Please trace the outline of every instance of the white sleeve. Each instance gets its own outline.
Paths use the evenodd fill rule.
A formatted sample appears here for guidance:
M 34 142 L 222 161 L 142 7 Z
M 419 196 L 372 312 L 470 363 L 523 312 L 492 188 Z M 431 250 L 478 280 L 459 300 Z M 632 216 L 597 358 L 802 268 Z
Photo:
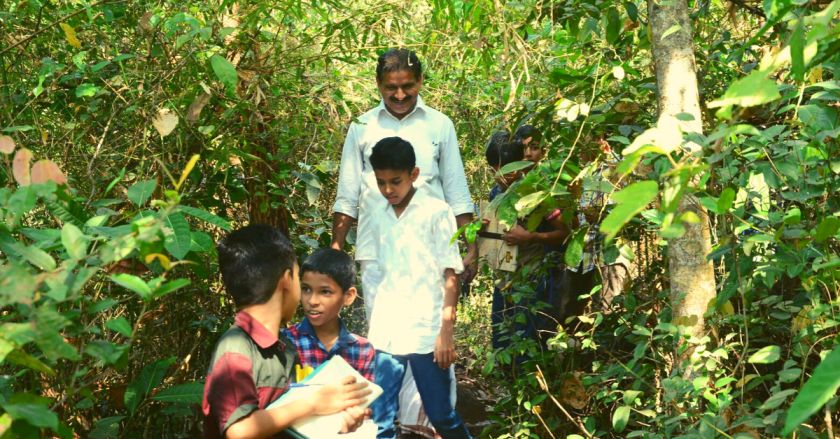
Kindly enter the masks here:
M 467 183 L 454 125 L 450 119 L 446 118 L 438 166 L 445 200 L 452 209 L 455 215 L 460 215 L 466 213 L 474 214 L 474 205 L 471 199 Z
M 452 268 L 457 273 L 462 272 L 464 267 L 460 253 L 457 239 L 453 241 L 453 238 L 458 229 L 453 212 L 449 207 L 435 216 L 432 232 L 435 247 L 434 252 L 438 262 L 441 272 L 448 268 Z
M 352 217 L 358 219 L 360 193 L 361 193 L 363 161 L 362 152 L 358 146 L 358 128 L 355 123 L 351 123 L 343 147 L 340 164 L 339 178 L 337 188 L 336 198 L 333 207 L 333 213 L 342 213 Z

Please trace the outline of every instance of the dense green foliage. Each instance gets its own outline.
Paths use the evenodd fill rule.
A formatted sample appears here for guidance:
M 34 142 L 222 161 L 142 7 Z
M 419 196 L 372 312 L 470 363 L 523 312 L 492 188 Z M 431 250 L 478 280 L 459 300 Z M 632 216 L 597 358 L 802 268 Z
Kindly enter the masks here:
M 479 147 L 494 128 L 529 121 L 545 130 L 550 156 L 495 204 L 504 220 L 536 218 L 558 205 L 572 215 L 575 180 L 610 193 L 616 205 L 601 211 L 602 229 L 612 240 L 604 255 L 636 255 L 633 283 L 610 314 L 593 305 L 586 314 L 562 323 L 544 349 L 528 339 L 496 352 L 487 345 L 487 300 L 492 274 L 485 270 L 459 312 L 466 372 L 483 380 L 497 398 L 485 434 L 496 437 L 770 437 L 797 431 L 798 437 L 824 437 L 837 422 L 837 339 L 840 191 L 840 81 L 840 2 L 690 3 L 705 132 L 685 136 L 703 149 L 701 156 L 683 153 L 681 137 L 656 126 L 656 96 L 645 2 L 627 1 L 462 1 L 396 2 L 350 1 L 149 2 L 28 0 L 0 5 L 0 215 L 0 437 L 198 436 L 201 384 L 211 346 L 232 321 L 233 309 L 219 285 L 212 242 L 232 226 L 258 220 L 289 229 L 301 253 L 329 242 L 329 216 L 341 144 L 349 120 L 377 102 L 372 72 L 376 51 L 398 44 L 416 49 L 425 65 L 424 99 L 455 120 L 474 197 L 482 198 L 491 181 Z M 680 235 L 691 215 L 676 216 L 678 200 L 691 194 L 710 212 L 719 296 L 706 315 L 708 336 L 688 341 L 668 305 L 667 238 Z M 624 156 L 606 185 L 590 177 L 604 141 Z M 581 229 L 567 247 L 566 262 L 580 260 Z M 514 367 L 520 355 L 533 359 Z

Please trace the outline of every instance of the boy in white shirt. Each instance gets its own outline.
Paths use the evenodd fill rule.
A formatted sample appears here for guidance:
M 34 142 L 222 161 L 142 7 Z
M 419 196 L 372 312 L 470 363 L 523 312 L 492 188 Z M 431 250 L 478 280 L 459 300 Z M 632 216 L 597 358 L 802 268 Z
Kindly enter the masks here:
M 380 211 L 372 212 L 375 259 L 367 270 L 375 290 L 365 294 L 374 298 L 371 314 L 368 338 L 376 348 L 375 380 L 385 391 L 373 404 L 373 418 L 378 426 L 378 438 L 396 438 L 394 422 L 398 409 L 398 396 L 406 368 L 410 365 L 428 417 L 438 433 L 444 438 L 472 438 L 450 401 L 451 376 L 448 369 L 456 357 L 453 336 L 458 296 L 458 273 L 464 269 L 457 244 L 450 242 L 457 229 L 455 216 L 448 204 L 425 193 L 424 187 L 414 188 L 419 173 L 412 144 L 398 137 L 389 137 L 381 140 L 374 146 L 370 158 L 378 189 L 389 203 Z

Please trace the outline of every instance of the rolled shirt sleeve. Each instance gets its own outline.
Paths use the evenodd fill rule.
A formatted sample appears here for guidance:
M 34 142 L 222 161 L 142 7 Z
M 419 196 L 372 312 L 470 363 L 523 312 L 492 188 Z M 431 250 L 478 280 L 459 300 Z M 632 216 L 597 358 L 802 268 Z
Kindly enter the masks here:
M 363 161 L 362 152 L 358 144 L 358 127 L 356 123 L 352 123 L 348 131 L 343 147 L 341 158 L 338 184 L 336 198 L 333 207 L 333 213 L 341 213 L 357 219 L 359 218 L 359 205 L 362 182 Z

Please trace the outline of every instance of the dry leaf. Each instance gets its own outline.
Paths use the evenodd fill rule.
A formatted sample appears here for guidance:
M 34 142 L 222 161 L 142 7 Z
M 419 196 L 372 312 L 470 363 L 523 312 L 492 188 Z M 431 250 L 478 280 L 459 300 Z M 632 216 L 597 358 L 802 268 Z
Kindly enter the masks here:
M 584 409 L 587 405 L 589 400 L 589 396 L 586 391 L 580 378 L 574 374 L 570 374 L 561 379 L 560 385 L 560 398 L 562 402 L 578 410 Z
M 178 124 L 178 116 L 170 110 L 165 108 L 159 110 L 157 117 L 152 122 L 154 127 L 163 138 L 172 132 Z
M 13 160 L 13 175 L 18 184 L 22 186 L 29 185 L 31 181 L 30 174 L 30 163 L 33 157 L 31 151 L 26 148 L 22 148 L 17 151 Z
M 47 181 L 52 181 L 58 184 L 67 184 L 67 178 L 57 165 L 50 160 L 43 159 L 34 164 L 31 169 L 31 182 L 34 184 L 44 183 Z
M 186 119 L 189 123 L 195 123 L 198 119 L 203 108 L 210 100 L 210 94 L 202 92 L 203 93 L 199 93 L 189 107 L 187 112 Z
M 0 153 L 6 154 L 10 154 L 14 151 L 15 147 L 15 143 L 13 139 L 9 136 L 4 135 L 0 135 Z
M 81 48 L 81 43 L 78 39 L 75 30 L 69 25 L 65 23 L 60 23 L 59 25 L 64 32 L 66 41 L 68 42 L 68 44 L 75 48 Z

